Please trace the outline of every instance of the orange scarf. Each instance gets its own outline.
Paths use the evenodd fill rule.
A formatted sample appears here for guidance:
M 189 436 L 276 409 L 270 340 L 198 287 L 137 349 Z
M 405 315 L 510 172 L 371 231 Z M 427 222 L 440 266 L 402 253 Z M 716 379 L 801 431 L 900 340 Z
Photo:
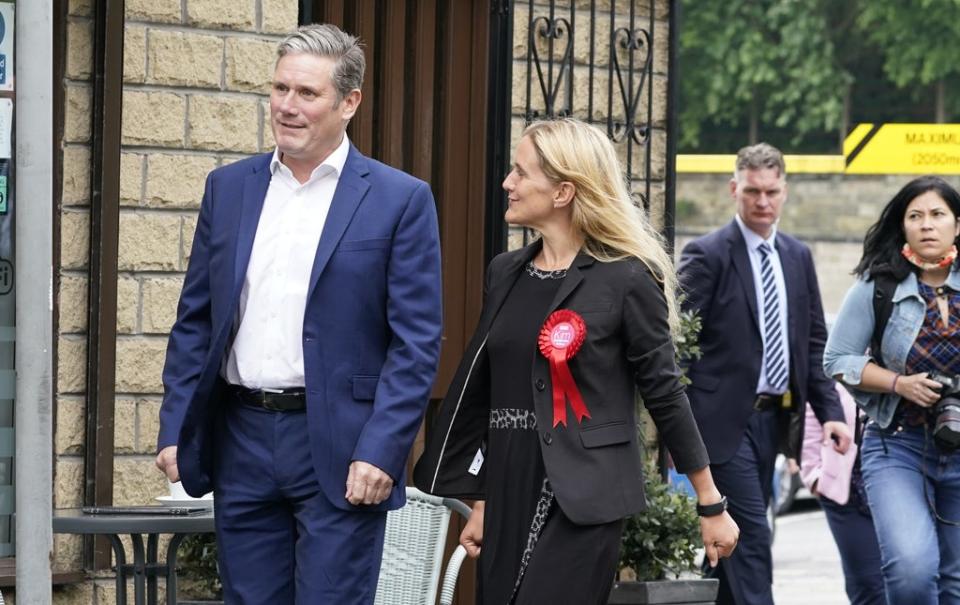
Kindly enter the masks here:
M 946 255 L 937 261 L 933 262 L 925 260 L 915 253 L 907 242 L 901 249 L 902 256 L 914 265 L 924 270 L 939 269 L 949 267 L 954 261 L 958 252 L 956 245 L 951 246 Z

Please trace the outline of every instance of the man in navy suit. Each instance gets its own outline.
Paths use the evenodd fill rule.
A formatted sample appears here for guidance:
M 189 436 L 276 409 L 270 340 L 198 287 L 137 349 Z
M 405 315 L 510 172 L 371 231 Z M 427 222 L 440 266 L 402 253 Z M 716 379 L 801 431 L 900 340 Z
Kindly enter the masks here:
M 716 571 L 721 583 L 718 602 L 751 605 L 772 604 L 771 536 L 765 513 L 771 495 L 773 468 L 778 447 L 798 459 L 805 406 L 808 400 L 824 428 L 825 439 L 834 439 L 837 451 L 845 451 L 851 439 L 832 381 L 822 373 L 822 354 L 827 334 L 812 256 L 807 246 L 777 230 L 779 216 L 788 195 L 783 154 L 764 142 L 739 150 L 729 190 L 736 203 L 736 218 L 726 226 L 690 242 L 683 250 L 678 271 L 686 296 L 683 308 L 698 312 L 703 326 L 699 339 L 703 356 L 688 367 L 690 403 L 710 457 L 711 471 L 720 491 L 728 496 L 729 510 L 741 530 L 739 545 L 731 558 L 722 560 Z
M 441 294 L 438 226 L 434 201 L 428 184 L 359 154 L 344 134 L 360 103 L 365 59 L 357 39 L 331 25 L 303 27 L 280 43 L 269 104 L 276 151 L 219 167 L 208 176 L 189 264 L 167 353 L 157 463 L 171 481 L 180 478 L 186 491 L 195 496 L 214 490 L 220 572 L 227 604 L 372 604 L 381 561 L 386 512 L 404 505 L 404 469 L 435 376 L 441 335 Z

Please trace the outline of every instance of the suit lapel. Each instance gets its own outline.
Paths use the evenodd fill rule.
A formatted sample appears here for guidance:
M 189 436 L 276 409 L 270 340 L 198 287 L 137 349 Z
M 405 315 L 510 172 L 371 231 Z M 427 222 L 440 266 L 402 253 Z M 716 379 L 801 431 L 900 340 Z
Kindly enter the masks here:
M 265 163 L 255 170 L 244 179 L 239 224 L 236 240 L 236 246 L 234 262 L 234 294 L 233 299 L 237 299 L 247 270 L 259 220 L 272 175 L 269 169 L 270 156 L 264 156 Z
M 747 250 L 746 243 L 735 221 L 729 225 L 728 241 L 730 245 L 730 254 L 733 266 L 739 277 L 740 282 L 744 290 L 745 298 L 759 335 L 759 324 L 757 304 L 757 294 L 756 287 L 753 277 L 753 272 Z
M 788 342 L 790 351 L 796 351 L 796 323 L 801 312 L 799 306 L 800 293 L 805 289 L 800 281 L 805 273 L 794 251 L 784 238 L 777 237 L 776 245 L 781 264 L 786 292 L 788 316 Z
M 487 295 L 486 314 L 482 317 L 478 326 L 478 331 L 484 333 L 488 332 L 501 307 L 522 271 L 524 266 L 535 257 L 542 247 L 542 241 L 539 240 L 518 251 L 509 264 L 502 269 L 499 275 L 493 276 L 493 281 Z M 582 252 L 574 260 L 550 306 L 547 315 L 557 309 L 576 289 L 584 279 L 581 269 L 594 263 L 595 259 Z
M 482 317 L 477 330 L 485 334 L 490 328 L 501 307 L 520 274 L 523 267 L 538 253 L 542 246 L 542 240 L 537 241 L 518 251 L 509 264 L 504 267 L 499 275 L 491 276 L 491 283 L 485 306 L 487 310 L 486 314 Z
M 369 182 L 364 178 L 369 172 L 366 159 L 351 145 L 347 159 L 337 185 L 318 245 L 311 273 L 307 297 L 309 301 L 319 279 L 331 256 L 357 209 L 370 187 Z
M 566 275 L 562 281 L 559 289 L 555 296 L 547 313 L 547 317 L 560 306 L 576 289 L 584 279 L 581 268 L 591 265 L 595 262 L 594 258 L 582 252 L 580 252 L 571 265 Z

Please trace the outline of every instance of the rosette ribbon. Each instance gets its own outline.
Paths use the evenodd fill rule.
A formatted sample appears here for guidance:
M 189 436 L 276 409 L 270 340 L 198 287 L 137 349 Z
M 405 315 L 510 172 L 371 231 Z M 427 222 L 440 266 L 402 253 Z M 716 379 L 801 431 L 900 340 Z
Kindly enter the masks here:
M 563 309 L 551 314 L 542 327 L 538 339 L 540 353 L 549 361 L 553 396 L 553 426 L 560 424 L 567 425 L 566 399 L 568 399 L 578 422 L 591 417 L 568 366 L 568 361 L 574 357 L 584 342 L 586 335 L 586 325 L 582 317 L 574 311 Z

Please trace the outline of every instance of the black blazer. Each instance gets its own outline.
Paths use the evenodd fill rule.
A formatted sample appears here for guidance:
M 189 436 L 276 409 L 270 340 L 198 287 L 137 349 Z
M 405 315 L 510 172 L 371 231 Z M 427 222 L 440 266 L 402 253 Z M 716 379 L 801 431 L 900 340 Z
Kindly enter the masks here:
M 552 394 L 548 362 L 538 351 L 533 358 L 529 385 L 534 399 L 543 463 L 560 507 L 571 520 L 580 524 L 606 523 L 645 509 L 641 455 L 638 439 L 635 396 L 638 389 L 680 473 L 705 467 L 709 462 L 679 378 L 667 321 L 667 311 L 662 289 L 643 264 L 635 260 L 600 262 L 583 253 L 576 257 L 547 313 L 564 307 L 582 315 L 588 328 L 585 342 L 569 366 L 591 416 L 579 425 L 568 404 L 567 426 L 553 427 Z M 485 338 L 500 308 L 524 266 L 541 250 L 539 241 L 524 248 L 499 255 L 491 262 L 487 274 L 487 295 L 475 333 L 443 401 L 422 456 L 414 469 L 415 486 L 432 494 L 471 499 L 484 499 L 485 469 L 475 476 L 467 472 L 477 451 L 486 439 L 489 413 L 489 370 Z
M 744 238 L 735 220 L 724 227 L 692 241 L 683 249 L 678 270 L 685 294 L 684 308 L 697 311 L 703 321 L 699 341 L 703 357 L 690 365 L 688 375 L 692 382 L 688 390 L 689 398 L 712 463 L 725 463 L 736 452 L 753 409 L 763 352 L 753 274 Z M 809 402 L 820 422 L 845 419 L 831 379 L 823 374 L 822 356 L 827 334 L 815 269 L 809 249 L 796 239 L 778 231 L 775 242 L 781 262 L 787 294 L 792 408 L 789 414 L 781 414 L 781 451 L 798 459 L 802 438 L 805 402 Z

